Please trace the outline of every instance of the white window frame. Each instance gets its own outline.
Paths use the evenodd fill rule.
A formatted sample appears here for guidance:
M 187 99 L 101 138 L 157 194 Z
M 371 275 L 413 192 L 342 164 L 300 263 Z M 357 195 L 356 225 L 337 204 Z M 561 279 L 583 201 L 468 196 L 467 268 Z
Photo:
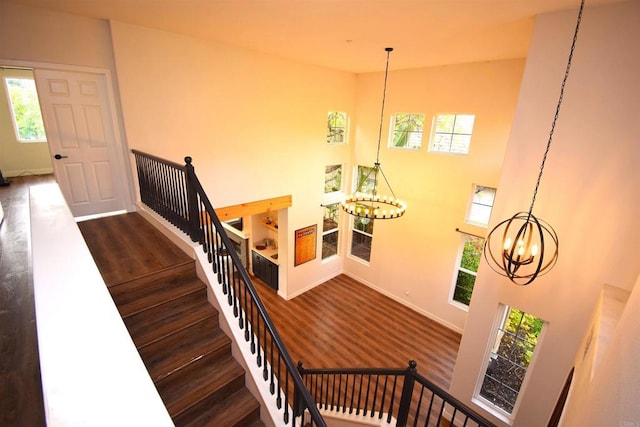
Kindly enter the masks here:
M 456 263 L 452 280 L 451 290 L 449 300 L 451 304 L 468 312 L 469 306 L 463 302 L 459 301 L 455 299 L 455 293 L 457 286 L 457 281 L 460 270 L 475 277 L 472 292 L 473 295 L 473 288 L 475 288 L 475 281 L 477 278 L 477 272 L 472 271 L 465 268 L 461 266 L 465 245 L 465 239 L 469 237 L 482 239 L 484 241 L 485 239 L 481 237 L 465 233 L 462 233 L 460 241 L 459 249 L 458 254 L 456 259 Z M 479 255 L 482 257 L 482 254 Z
M 347 144 L 349 137 L 349 117 L 347 113 L 343 111 L 336 111 L 335 110 L 327 112 L 327 144 L 332 145 L 340 145 Z M 343 136 L 342 141 L 329 141 L 329 132 L 331 128 L 330 125 L 330 116 L 333 114 L 342 114 L 344 119 Z
M 326 192 L 326 188 L 325 189 L 324 196 L 329 196 L 333 195 L 337 193 L 342 193 L 343 184 L 344 180 L 343 177 L 344 165 L 340 164 L 333 164 L 329 165 L 325 165 L 325 186 L 326 187 L 327 179 L 327 172 L 326 172 L 328 167 L 338 166 L 341 172 L 340 173 L 340 187 L 336 190 L 328 192 Z
M 488 342 L 483 361 L 477 380 L 473 396 L 472 401 L 498 418 L 510 425 L 516 416 L 534 369 L 546 331 L 548 326 L 548 322 L 543 320 L 544 322 L 539 335 L 538 334 L 536 345 L 530 362 L 526 370 L 525 376 L 521 385 L 511 413 L 496 405 L 484 397 L 480 395 L 480 393 L 488 366 L 492 359 L 492 354 L 497 352 L 502 336 L 499 331 L 503 329 L 508 315 L 511 308 L 509 305 L 500 303 L 496 314 L 490 336 L 494 339 Z M 519 309 L 526 314 L 531 314 Z
M 475 126 L 475 121 L 476 117 L 475 114 L 465 113 L 438 113 L 433 117 L 428 151 L 432 153 L 445 154 L 463 156 L 468 155 L 470 150 L 472 135 L 473 137 L 473 129 Z M 474 121 L 472 128 L 471 133 L 459 133 L 455 132 L 455 122 L 458 116 L 474 116 Z M 454 129 L 450 132 L 437 132 L 437 126 L 438 118 L 442 116 L 454 116 Z M 451 151 L 453 144 L 453 137 L 456 135 L 468 135 L 468 142 L 466 146 L 466 151 L 463 152 Z M 436 146 L 436 139 L 439 134 L 447 135 L 451 135 L 452 141 L 447 150 L 438 149 Z
M 497 192 L 497 188 L 492 187 L 483 185 L 473 184 L 471 194 L 469 198 L 467 210 L 465 217 L 465 223 L 473 225 L 480 227 L 487 228 L 495 201 L 495 199 Z M 475 221 L 471 219 L 471 215 L 475 205 L 484 206 L 489 206 L 489 215 L 486 223 Z M 474 201 L 475 195 L 479 190 L 477 189 L 489 189 L 493 190 L 494 194 L 493 199 L 491 205 L 489 205 L 477 202 Z
M 16 75 L 3 75 L 4 88 L 9 111 L 11 116 L 11 120 L 16 140 L 20 143 L 30 144 L 33 143 L 46 143 L 47 141 L 46 129 L 44 127 L 44 120 L 40 106 L 38 101 L 38 105 L 40 112 L 40 116 L 43 122 L 43 129 L 45 133 L 44 138 L 34 139 L 23 139 L 20 135 L 19 127 L 15 116 L 15 112 L 13 102 L 12 102 L 8 79 L 30 80 L 33 81 L 35 86 L 35 79 L 32 77 Z M 39 96 L 36 89 L 36 98 L 38 99 Z
M 424 113 L 404 112 L 400 112 L 394 114 L 391 119 L 389 135 L 388 146 L 391 149 L 406 150 L 413 151 L 417 151 L 421 149 L 424 138 L 424 125 L 426 118 Z M 396 133 L 396 125 L 397 119 L 399 115 L 420 116 L 422 117 L 423 124 L 419 131 L 411 131 L 415 135 L 419 135 L 419 139 L 418 146 L 397 146 L 394 144 Z M 407 141 L 408 143 L 411 139 L 409 137 Z
M 356 229 L 355 225 L 356 217 L 351 215 L 350 224 L 349 250 L 348 253 L 350 257 L 369 266 L 373 245 L 373 229 L 371 233 Z M 369 248 L 369 260 L 363 258 L 357 255 L 352 253 L 353 245 L 353 238 L 355 233 L 365 236 L 370 237 L 371 241 Z M 354 179 L 352 181 L 353 192 L 357 193 L 361 175 L 366 175 L 373 167 L 361 165 L 356 165 L 353 170 L 353 175 Z M 365 189 L 370 184 L 372 185 L 372 179 L 371 174 L 365 185 Z M 374 221 L 373 219 L 369 219 L 363 218 L 362 220 Z M 363 174 L 360 173 L 360 168 L 363 168 Z M 375 227 L 373 223 L 371 227 Z
M 321 257 L 322 261 L 327 261 L 335 258 L 340 255 L 340 206 L 339 202 L 333 202 L 335 203 L 324 204 L 323 222 L 322 235 Z M 337 234 L 336 241 L 336 253 L 325 257 L 324 256 L 323 252 L 325 237 L 335 233 Z M 326 213 L 328 208 L 332 207 L 333 205 L 337 210 L 336 226 L 332 229 L 324 231 L 324 218 L 326 218 Z

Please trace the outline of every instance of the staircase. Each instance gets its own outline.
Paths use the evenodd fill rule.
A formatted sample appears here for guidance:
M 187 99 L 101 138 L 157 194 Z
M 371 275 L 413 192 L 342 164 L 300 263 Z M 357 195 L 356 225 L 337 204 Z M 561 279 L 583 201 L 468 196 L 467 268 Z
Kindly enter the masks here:
M 219 327 L 218 312 L 208 301 L 206 285 L 196 277 L 195 262 L 191 260 L 109 287 L 109 291 L 163 401 L 176 426 L 245 426 L 252 427 L 265 426 L 260 419 L 260 404 L 245 387 L 245 372 L 231 355 L 231 341 Z

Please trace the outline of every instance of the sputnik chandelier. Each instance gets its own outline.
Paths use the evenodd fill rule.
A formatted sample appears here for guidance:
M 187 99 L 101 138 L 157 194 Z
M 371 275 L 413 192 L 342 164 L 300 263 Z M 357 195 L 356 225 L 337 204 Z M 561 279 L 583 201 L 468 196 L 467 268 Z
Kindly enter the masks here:
M 372 169 L 370 168 L 365 176 L 360 177 L 357 188 L 354 194 L 348 196 L 341 202 L 341 206 L 344 211 L 354 216 L 375 219 L 390 219 L 402 217 L 406 211 L 406 203 L 398 199 L 395 195 L 383 171 L 379 161 L 385 104 L 390 52 L 394 49 L 388 46 L 385 50 L 387 54 L 380 119 L 376 160 Z M 378 191 L 379 177 L 382 177 L 391 194 L 389 195 L 380 195 Z M 368 190 L 371 178 L 373 181 L 372 189 Z
M 510 218 L 499 223 L 488 235 L 485 243 L 484 252 L 485 258 L 493 270 L 519 285 L 527 285 L 533 282 L 538 276 L 546 273 L 554 267 L 558 258 L 558 238 L 556 232 L 549 224 L 533 215 L 533 210 L 544 168 L 551 144 L 563 97 L 573 57 L 584 6 L 584 0 L 582 0 L 578 14 L 576 26 L 565 72 L 550 132 L 528 212 L 518 212 Z M 502 239 L 498 240 L 498 235 L 502 235 Z

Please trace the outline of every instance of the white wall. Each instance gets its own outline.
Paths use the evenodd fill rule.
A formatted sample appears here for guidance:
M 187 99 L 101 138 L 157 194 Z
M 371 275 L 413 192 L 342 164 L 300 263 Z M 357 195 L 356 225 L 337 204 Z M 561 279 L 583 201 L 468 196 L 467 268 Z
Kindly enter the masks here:
M 287 215 L 286 224 L 280 223 L 280 233 L 287 233 L 285 248 L 280 242 L 280 252 L 287 250 L 288 257 L 280 257 L 280 263 L 287 262 L 288 280 L 282 284 L 284 295 L 293 295 L 336 274 L 341 268 L 340 258 L 328 264 L 321 264 L 320 239 L 318 235 L 316 260 L 293 267 L 294 230 L 317 223 L 321 228 L 325 165 L 343 163 L 349 158 L 350 145 L 330 146 L 326 143 L 327 111 L 336 110 L 353 114 L 355 94 L 355 75 L 301 64 L 226 46 L 202 42 L 192 38 L 112 21 L 113 42 L 127 135 L 128 146 L 182 163 L 185 155 L 192 156 L 197 173 L 214 206 L 221 207 L 291 194 L 293 203 Z
M 80 17 L 61 13 L 47 11 L 6 2 L 0 2 L 0 59 L 11 60 L 32 61 L 110 69 L 113 69 L 113 59 L 108 25 L 106 21 Z
M 640 159 L 640 125 L 637 119 L 640 93 L 637 77 L 640 71 L 640 57 L 636 56 L 640 42 L 640 3 L 628 2 L 609 6 L 586 9 L 562 109 L 534 211 L 536 215 L 552 224 L 559 236 L 560 256 L 557 267 L 527 287 L 519 287 L 492 272 L 485 263 L 481 264 L 450 391 L 469 404 L 486 350 L 492 324 L 499 303 L 512 305 L 546 320 L 549 324 L 532 366 L 529 384 L 522 393 L 522 403 L 512 425 L 525 426 L 545 425 L 590 324 L 591 315 L 602 285 L 606 283 L 628 290 L 632 289 L 640 271 L 637 220 L 640 215 L 640 205 L 634 201 L 640 196 L 640 176 L 636 170 Z M 520 210 L 528 208 L 548 135 L 575 25 L 576 11 L 538 16 L 529 54 L 492 220 L 492 225 Z
M 351 275 L 392 297 L 459 331 L 464 327 L 466 311 L 449 303 L 461 237 L 456 228 L 480 235 L 486 234 L 486 229 L 464 223 L 473 184 L 497 187 L 524 66 L 524 59 L 457 65 L 391 72 L 389 76 L 380 159 L 383 170 L 397 196 L 407 202 L 408 208 L 404 217 L 390 221 L 382 220 L 375 222 L 370 266 L 349 258 L 345 261 L 345 270 Z M 358 75 L 357 128 L 354 160 L 352 164 L 373 165 L 376 155 L 383 81 L 383 73 Z M 431 121 L 437 113 L 470 113 L 476 116 L 469 154 L 465 156 L 431 153 L 427 151 Z M 398 112 L 423 112 L 426 118 L 423 148 L 413 151 L 386 148 L 391 117 Z M 394 51 L 391 55 L 402 55 L 401 51 Z

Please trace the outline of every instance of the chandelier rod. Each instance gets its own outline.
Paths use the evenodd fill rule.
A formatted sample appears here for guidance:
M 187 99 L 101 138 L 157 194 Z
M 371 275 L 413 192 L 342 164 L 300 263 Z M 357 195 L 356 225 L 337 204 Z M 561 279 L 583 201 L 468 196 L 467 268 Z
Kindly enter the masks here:
M 388 47 L 384 49 L 387 53 L 385 72 L 384 78 L 383 93 L 381 109 L 378 140 L 376 160 L 376 164 L 379 165 L 379 157 L 380 153 L 382 132 L 384 117 L 385 102 L 386 98 L 387 81 L 389 64 L 389 59 L 390 53 L 394 48 Z
M 583 12 L 585 0 L 581 0 L 581 4 L 578 14 L 576 25 L 564 76 L 561 86 L 559 96 L 546 147 L 543 157 L 539 173 L 534 190 L 530 207 L 528 213 L 528 217 L 531 217 L 537 194 L 543 173 L 544 168 L 551 145 L 556 125 L 564 95 L 565 88 L 571 66 L 579 29 Z

